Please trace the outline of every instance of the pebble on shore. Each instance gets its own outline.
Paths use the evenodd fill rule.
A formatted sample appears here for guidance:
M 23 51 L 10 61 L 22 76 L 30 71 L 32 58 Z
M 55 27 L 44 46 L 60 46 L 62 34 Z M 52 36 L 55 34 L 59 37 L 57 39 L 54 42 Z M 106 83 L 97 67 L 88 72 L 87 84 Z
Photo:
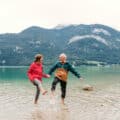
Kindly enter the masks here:
M 86 91 L 93 91 L 93 87 L 90 85 L 84 85 L 82 89 Z

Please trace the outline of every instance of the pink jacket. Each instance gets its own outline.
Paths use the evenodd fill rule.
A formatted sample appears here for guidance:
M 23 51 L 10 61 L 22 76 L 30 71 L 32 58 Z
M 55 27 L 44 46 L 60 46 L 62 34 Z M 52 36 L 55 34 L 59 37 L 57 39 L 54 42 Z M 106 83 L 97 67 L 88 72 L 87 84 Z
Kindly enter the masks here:
M 42 77 L 46 77 L 47 79 L 47 75 L 44 73 L 43 72 L 43 68 L 41 62 L 40 64 L 35 62 L 33 62 L 30 66 L 27 73 L 28 77 L 31 81 L 34 81 L 35 78 L 41 81 L 42 81 Z

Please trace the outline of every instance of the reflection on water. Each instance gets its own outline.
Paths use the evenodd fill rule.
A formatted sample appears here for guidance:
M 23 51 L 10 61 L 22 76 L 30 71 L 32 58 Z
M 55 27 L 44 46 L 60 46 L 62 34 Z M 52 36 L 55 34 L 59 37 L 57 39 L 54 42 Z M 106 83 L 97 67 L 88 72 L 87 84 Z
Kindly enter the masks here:
M 7 69 L 6 67 L 3 71 L 0 67 L 0 120 L 80 120 L 119 120 L 120 118 L 120 68 L 98 68 L 94 67 L 96 68 L 80 68 L 81 74 L 87 79 L 83 83 L 78 80 L 70 74 L 67 88 L 66 105 L 64 106 L 63 107 L 60 103 L 60 89 L 59 84 L 57 87 L 55 100 L 56 100 L 55 104 L 50 104 L 50 91 L 52 80 L 54 78 L 48 79 L 44 79 L 43 86 L 49 91 L 47 95 L 43 96 L 42 94 L 40 97 L 38 105 L 33 104 L 35 92 L 35 88 L 28 80 L 25 74 L 27 69 L 28 68 L 19 68 L 21 69 L 15 68 L 16 69 L 12 68 Z M 82 90 L 82 86 L 87 83 L 91 83 L 94 87 L 94 91 L 87 92 Z

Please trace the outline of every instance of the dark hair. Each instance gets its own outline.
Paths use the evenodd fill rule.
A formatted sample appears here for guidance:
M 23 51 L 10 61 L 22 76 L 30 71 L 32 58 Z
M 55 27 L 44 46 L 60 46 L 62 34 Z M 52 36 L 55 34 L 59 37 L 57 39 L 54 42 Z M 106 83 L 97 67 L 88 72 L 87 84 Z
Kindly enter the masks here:
M 37 54 L 36 53 L 34 62 L 36 62 L 40 61 L 43 56 L 42 54 Z

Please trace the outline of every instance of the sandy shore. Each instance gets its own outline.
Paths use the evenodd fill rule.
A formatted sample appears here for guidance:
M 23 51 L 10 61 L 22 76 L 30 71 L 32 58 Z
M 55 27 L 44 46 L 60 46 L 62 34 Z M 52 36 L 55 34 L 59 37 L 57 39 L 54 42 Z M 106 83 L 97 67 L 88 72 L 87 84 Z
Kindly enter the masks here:
M 56 96 L 55 98 L 56 102 L 55 104 L 50 104 L 50 98 L 48 93 L 46 96 L 40 96 L 39 102 L 38 106 L 33 104 L 34 88 L 31 89 L 26 86 L 19 87 L 17 86 L 12 87 L 12 84 L 0 84 L 0 120 L 120 120 L 120 82 L 116 84 L 107 86 L 108 87 L 100 87 L 94 86 L 94 91 L 86 92 L 88 91 L 82 91 L 81 86 L 77 86 L 72 89 L 68 88 L 67 90 L 66 105 L 64 106 L 63 107 L 60 103 L 60 96 Z M 56 91 L 58 95 L 60 95 L 60 91 Z

